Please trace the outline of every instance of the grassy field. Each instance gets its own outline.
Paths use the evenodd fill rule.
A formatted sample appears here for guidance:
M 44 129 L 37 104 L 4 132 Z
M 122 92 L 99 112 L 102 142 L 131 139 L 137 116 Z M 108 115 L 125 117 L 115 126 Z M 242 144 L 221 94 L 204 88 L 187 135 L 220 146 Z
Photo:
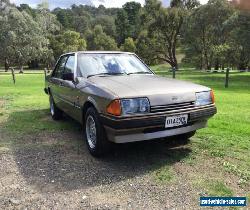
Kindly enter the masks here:
M 250 73 L 241 73 L 233 72 L 230 76 L 230 81 L 228 90 L 224 88 L 224 73 L 210 73 L 187 70 L 176 72 L 176 78 L 178 79 L 191 81 L 200 84 L 208 86 L 214 89 L 216 98 L 216 105 L 218 109 L 218 114 L 209 121 L 208 128 L 200 130 L 191 140 L 188 146 L 191 152 L 181 160 L 183 168 L 190 171 L 187 175 L 190 182 L 194 188 L 203 189 L 207 195 L 236 195 L 249 196 L 250 164 Z M 26 143 L 26 136 L 31 135 L 36 135 L 42 132 L 75 131 L 80 131 L 80 126 L 72 120 L 62 121 L 55 123 L 49 118 L 49 110 L 48 97 L 43 93 L 44 81 L 44 76 L 42 72 L 39 73 L 16 74 L 16 86 L 12 82 L 10 74 L 0 73 L 0 131 L 12 135 L 11 141 L 8 137 L 0 139 L 0 152 L 7 151 L 13 147 L 24 146 Z M 159 182 L 175 182 L 178 178 L 179 174 L 177 169 L 166 160 L 166 164 L 156 169 L 153 173 L 156 178 Z M 157 74 L 171 78 L 171 73 L 163 66 L 154 66 L 153 69 Z M 172 159 L 178 159 L 178 154 L 173 154 Z

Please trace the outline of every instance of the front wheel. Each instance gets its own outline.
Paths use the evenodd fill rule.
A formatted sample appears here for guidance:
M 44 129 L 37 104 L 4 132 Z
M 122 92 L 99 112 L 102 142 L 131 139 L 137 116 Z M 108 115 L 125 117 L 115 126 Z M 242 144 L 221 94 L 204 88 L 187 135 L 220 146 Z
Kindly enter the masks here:
M 92 107 L 90 107 L 87 111 L 85 115 L 85 130 L 84 134 L 88 148 L 90 152 L 93 156 L 98 157 L 106 153 L 110 148 L 111 143 L 107 140 L 106 135 L 104 128 L 99 119 L 99 115 L 97 111 Z
M 189 139 L 193 136 L 195 135 L 196 131 L 191 131 L 193 132 L 190 132 L 183 134 L 177 136 L 177 138 L 178 138 L 180 143 L 184 144 L 188 144 L 189 143 Z
M 188 139 L 194 136 L 196 132 L 197 131 L 191 131 L 191 132 L 180 135 L 180 137 L 187 139 Z

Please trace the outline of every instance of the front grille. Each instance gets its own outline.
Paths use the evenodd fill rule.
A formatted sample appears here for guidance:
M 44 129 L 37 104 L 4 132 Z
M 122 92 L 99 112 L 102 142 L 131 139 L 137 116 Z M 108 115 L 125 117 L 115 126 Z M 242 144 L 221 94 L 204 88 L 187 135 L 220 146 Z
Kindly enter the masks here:
M 194 121 L 198 120 L 202 118 L 207 118 L 212 116 L 216 114 L 217 112 L 217 111 L 216 107 L 211 107 L 210 109 L 200 110 L 195 112 L 191 112 L 190 115 L 190 121 Z
M 184 109 L 195 108 L 195 102 L 183 102 L 185 103 L 180 103 L 172 104 L 157 106 L 151 106 L 151 113 L 165 112 L 179 110 Z

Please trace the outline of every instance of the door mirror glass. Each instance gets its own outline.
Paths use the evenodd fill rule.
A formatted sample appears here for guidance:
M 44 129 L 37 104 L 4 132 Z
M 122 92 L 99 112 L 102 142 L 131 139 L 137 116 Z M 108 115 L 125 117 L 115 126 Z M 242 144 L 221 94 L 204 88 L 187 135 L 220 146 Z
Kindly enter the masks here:
M 63 73 L 63 75 L 62 79 L 64 80 L 73 81 L 74 79 L 74 74 L 72 73 Z

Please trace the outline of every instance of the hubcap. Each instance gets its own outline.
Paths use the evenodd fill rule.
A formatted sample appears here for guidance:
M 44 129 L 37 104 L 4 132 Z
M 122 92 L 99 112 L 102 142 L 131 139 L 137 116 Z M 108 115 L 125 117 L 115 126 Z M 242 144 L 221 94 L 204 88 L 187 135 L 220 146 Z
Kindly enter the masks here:
M 50 108 L 51 114 L 53 117 L 54 113 L 54 105 L 52 100 L 50 100 Z
M 91 149 L 95 148 L 96 144 L 96 125 L 94 119 L 90 114 L 87 118 L 86 123 L 86 134 L 88 143 Z

